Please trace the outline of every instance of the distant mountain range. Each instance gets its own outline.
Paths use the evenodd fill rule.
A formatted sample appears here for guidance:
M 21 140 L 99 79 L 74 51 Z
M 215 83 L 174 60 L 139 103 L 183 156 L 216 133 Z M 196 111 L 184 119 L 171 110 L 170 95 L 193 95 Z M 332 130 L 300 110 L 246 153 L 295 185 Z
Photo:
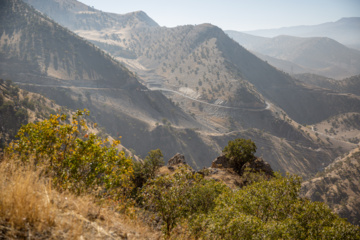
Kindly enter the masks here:
M 287 27 L 275 29 L 260 30 L 250 31 L 244 32 L 253 35 L 265 37 L 270 37 L 270 38 L 282 35 L 286 35 L 300 37 L 327 37 L 335 40 L 349 47 L 355 48 L 360 50 L 360 17 L 352 17 L 348 18 L 343 18 L 335 22 L 330 22 L 317 25 Z
M 291 74 L 304 73 L 312 73 L 338 79 L 360 74 L 360 51 L 349 48 L 329 38 L 323 37 L 315 37 L 303 38 L 283 35 L 271 38 L 260 37 L 234 31 L 225 31 L 228 35 L 249 50 L 254 52 L 257 56 L 267 61 L 272 65 Z

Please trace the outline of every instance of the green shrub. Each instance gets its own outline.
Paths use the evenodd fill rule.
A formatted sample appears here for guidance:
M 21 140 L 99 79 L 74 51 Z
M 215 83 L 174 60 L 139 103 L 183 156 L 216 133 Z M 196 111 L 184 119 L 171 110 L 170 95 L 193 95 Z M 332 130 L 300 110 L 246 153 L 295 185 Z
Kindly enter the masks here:
M 134 172 L 133 177 L 133 181 L 135 185 L 136 188 L 140 188 L 149 180 L 154 178 L 157 171 L 160 167 L 164 165 L 163 155 L 160 149 L 155 149 L 157 150 L 151 150 L 145 158 L 143 162 L 134 162 L 133 165 Z
M 258 182 L 243 188 L 235 192 L 224 192 L 216 201 L 216 206 L 212 212 L 203 218 L 202 224 L 204 231 L 202 237 L 208 239 L 360 239 L 359 228 L 348 223 L 335 214 L 323 203 L 302 199 L 298 196 L 301 185 L 300 178 L 293 176 L 282 177 L 278 175 L 270 181 Z
M 200 175 L 197 182 L 195 180 L 188 193 L 189 196 L 187 202 L 188 207 L 189 215 L 194 214 L 207 213 L 214 209 L 215 205 L 216 207 L 215 201 L 219 195 L 225 192 L 230 190 L 224 183 L 218 182 L 213 179 L 203 179 Z
M 186 205 L 185 203 L 187 199 L 187 193 L 190 187 L 190 183 L 189 179 L 193 178 L 192 173 L 184 168 L 180 168 L 180 170 L 174 174 L 170 175 L 160 176 L 148 182 L 142 192 L 143 197 L 145 206 L 154 211 L 159 215 L 163 222 L 164 226 L 163 230 L 166 235 L 170 235 L 171 231 L 176 225 L 182 217 L 184 217 L 187 211 Z
M 200 237 L 204 230 L 203 221 L 207 214 L 209 214 L 216 206 L 215 200 L 222 194 L 226 192 L 231 192 L 230 188 L 221 182 L 216 181 L 213 179 L 208 179 L 210 180 L 199 178 L 202 179 L 197 182 L 190 188 L 188 193 L 187 208 L 186 220 L 184 221 L 188 224 L 190 232 L 196 237 Z
M 84 116 L 90 114 L 85 110 L 83 111 L 77 111 L 72 117 L 71 123 L 66 124 L 67 115 L 50 115 L 50 118 L 41 122 L 27 124 L 20 128 L 17 136 L 18 140 L 13 141 L 7 149 L 7 154 L 11 157 L 19 158 L 23 163 L 28 162 L 33 158 L 36 166 L 40 165 L 45 167 L 47 175 L 51 177 L 54 184 L 58 189 L 65 190 L 69 190 L 78 194 L 86 192 L 96 193 L 99 197 L 110 198 L 117 200 L 124 200 L 125 196 L 132 190 L 132 184 L 131 179 L 133 170 L 131 159 L 125 157 L 125 152 L 119 152 L 115 147 L 121 141 L 115 141 L 110 145 L 107 139 L 103 140 L 92 133 L 87 133 L 87 125 Z
M 236 139 L 232 141 L 229 141 L 227 147 L 226 145 L 223 151 L 223 152 L 228 159 L 229 157 L 231 167 L 237 172 L 239 173 L 241 169 L 244 164 L 255 159 L 254 153 L 255 153 L 257 148 L 255 144 L 252 140 L 248 139 L 249 140 L 243 139 Z
M 215 206 L 215 200 L 222 192 L 229 191 L 228 187 L 221 183 L 210 180 L 203 179 L 202 175 L 194 173 L 187 167 L 183 166 L 178 169 L 173 175 L 160 176 L 148 182 L 144 187 L 142 193 L 145 206 L 159 215 L 162 220 L 164 225 L 163 229 L 164 233 L 168 236 L 176 225 L 184 221 L 190 224 L 194 232 L 199 231 L 199 225 L 201 225 L 201 215 L 210 212 Z

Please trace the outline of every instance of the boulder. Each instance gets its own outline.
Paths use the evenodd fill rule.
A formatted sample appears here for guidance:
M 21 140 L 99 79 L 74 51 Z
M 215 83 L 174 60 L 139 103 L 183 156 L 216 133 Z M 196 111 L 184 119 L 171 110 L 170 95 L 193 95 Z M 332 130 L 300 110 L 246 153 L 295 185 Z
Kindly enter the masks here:
M 211 167 L 214 168 L 230 168 L 230 166 L 229 159 L 224 155 L 220 155 L 222 156 L 217 157 L 212 163 Z
M 269 163 L 268 163 L 261 158 L 257 158 L 253 161 L 245 163 L 241 169 L 241 175 L 246 170 L 244 169 L 249 168 L 251 172 L 263 172 L 267 175 L 273 176 L 274 174 L 274 172 Z
M 169 167 L 174 166 L 180 164 L 187 164 L 185 160 L 185 159 L 184 155 L 178 153 L 175 155 L 168 161 L 167 166 Z

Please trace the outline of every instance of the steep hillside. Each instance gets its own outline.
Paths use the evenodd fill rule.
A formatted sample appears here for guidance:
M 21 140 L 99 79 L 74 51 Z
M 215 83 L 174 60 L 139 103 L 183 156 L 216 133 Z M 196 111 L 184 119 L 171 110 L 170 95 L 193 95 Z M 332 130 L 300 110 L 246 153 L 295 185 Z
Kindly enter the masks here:
M 5 145 L 13 139 L 17 133 L 22 124 L 26 124 L 29 120 L 29 116 L 27 107 L 34 108 L 34 103 L 29 102 L 29 98 L 25 99 L 22 89 L 21 91 L 17 86 L 13 86 L 9 80 L 5 83 L 4 79 L 0 79 L 0 149 L 4 149 Z
M 283 109 L 290 117 L 299 122 L 308 124 L 313 123 L 338 113 L 347 112 L 352 108 L 355 112 L 359 111 L 358 106 L 359 97 L 353 96 L 347 96 L 307 86 L 295 80 L 288 75 L 282 72 L 277 70 L 248 52 L 241 48 L 231 39 L 224 37 L 222 42 L 219 47 L 222 51 L 226 59 L 230 62 L 230 66 L 236 69 L 239 75 L 241 75 L 255 86 L 258 91 L 265 97 Z
M 144 155 L 151 149 L 139 147 L 160 144 L 159 139 L 153 138 L 154 143 L 148 143 L 150 138 L 146 138 L 141 134 L 145 133 L 149 136 L 159 136 L 151 132 L 155 125 L 163 120 L 176 127 L 201 128 L 201 125 L 175 105 L 159 92 L 148 91 L 131 72 L 100 50 L 32 9 L 22 1 L 1 1 L 0 11 L 1 33 L 0 72 L 1 78 L 12 79 L 22 87 L 28 90 L 40 93 L 71 109 L 84 108 L 90 109 L 94 120 L 103 126 L 116 137 L 120 135 L 124 137 L 123 144 L 129 148 L 137 149 L 139 155 Z M 164 149 L 166 156 L 176 153 L 176 149 Z M 158 129 L 162 129 L 166 126 L 161 124 Z M 193 158 L 190 152 L 188 158 Z
M 110 84 L 135 88 L 140 86 L 135 77 L 126 69 L 101 51 L 52 21 L 35 12 L 20 1 L 16 1 L 12 3 L 8 1 L 2 1 L 1 6 L 1 36 L 0 40 L 1 46 L 1 56 L 2 61 L 1 72 L 9 72 L 13 71 L 15 74 L 40 73 L 44 76 L 66 80 L 76 80 L 78 84 L 84 83 L 90 85 L 95 85 L 97 80 L 102 80 L 102 84 Z M 65 82 L 47 79 L 45 83 L 52 84 L 65 84 Z M 20 69 L 20 64 L 24 64 L 21 68 Z M 15 62 L 11 62 L 14 58 Z
M 351 93 L 360 96 L 360 75 L 353 76 L 339 81 L 321 76 L 312 74 L 298 74 L 294 75 L 294 77 L 307 84 L 308 84 L 324 88 L 327 88 L 338 92 L 345 93 Z
M 343 18 L 335 22 L 330 22 L 317 25 L 287 27 L 276 29 L 259 30 L 246 32 L 246 33 L 258 36 L 269 37 L 274 37 L 282 35 L 287 35 L 301 37 L 327 37 L 335 40 L 347 46 L 355 48 L 360 50 L 360 34 L 358 30 L 360 27 L 360 17 L 351 17 L 349 18 Z
M 257 52 L 253 52 L 253 54 L 254 54 L 261 59 L 267 62 L 278 69 L 290 74 L 297 74 L 311 72 L 311 70 L 303 67 L 292 62 L 271 57 L 267 55 L 261 54 Z
M 360 223 L 360 184 L 359 180 L 360 170 L 360 149 L 358 148 L 344 157 L 336 161 L 328 167 L 326 169 L 323 173 L 319 173 L 316 177 L 302 184 L 302 195 L 309 198 L 313 201 L 322 201 L 326 203 L 336 212 L 342 217 L 347 218 L 351 223 L 359 225 Z
M 226 31 L 227 34 L 242 45 L 249 50 L 265 55 L 262 59 L 266 60 L 272 65 L 282 70 L 292 73 L 312 73 L 332 78 L 340 79 L 352 76 L 360 73 L 360 52 L 349 48 L 329 38 L 314 38 L 302 38 L 282 35 L 274 38 L 267 38 L 254 36 L 247 34 L 234 31 Z M 289 67 L 285 62 L 290 62 L 294 65 Z M 268 56 L 272 58 L 266 58 L 265 56 Z
M 125 43 L 136 58 L 130 59 L 119 56 L 116 58 L 125 63 L 145 79 L 149 86 L 154 85 L 158 87 L 177 91 L 197 99 L 232 107 L 245 107 L 260 108 L 265 106 L 266 99 L 284 109 L 293 119 L 302 123 L 311 123 L 323 120 L 335 114 L 348 111 L 358 111 L 359 104 L 345 104 L 345 102 L 359 102 L 357 98 L 330 93 L 319 89 L 311 89 L 295 81 L 289 76 L 279 71 L 262 61 L 230 39 L 217 27 L 205 24 L 196 26 L 184 26 L 170 29 L 164 28 L 136 29 L 126 34 L 130 36 Z M 80 35 L 92 41 L 99 46 L 107 46 L 106 50 L 116 55 L 115 46 L 119 45 L 125 48 L 124 41 L 111 43 L 103 38 L 102 32 L 84 31 L 78 31 Z M 333 103 L 330 108 L 329 102 Z
M 105 13 L 95 9 L 80 2 L 72 0 L 54 0 L 50 1 L 46 0 L 26 0 L 23 1 L 33 6 L 40 11 L 45 13 L 61 25 L 67 26 L 70 30 L 81 29 L 89 30 L 92 29 L 100 30 L 104 28 L 115 28 L 117 29 L 126 28 L 147 27 L 158 26 L 158 24 L 141 11 L 122 15 L 118 14 Z
M 355 144 L 360 144 L 360 113 L 345 113 L 347 114 L 338 115 L 330 118 L 322 122 L 315 124 L 312 126 L 315 131 L 320 134 L 325 135 L 329 137 L 344 141 L 351 142 Z
M 104 20 L 103 30 L 85 30 L 85 26 L 73 30 L 81 36 L 89 40 L 110 53 L 140 75 L 148 85 L 179 92 L 193 98 L 211 103 L 217 103 L 228 106 L 259 108 L 266 107 L 265 98 L 277 105 L 287 112 L 291 118 L 302 123 L 312 123 L 320 121 L 337 114 L 350 111 L 355 112 L 360 104 L 355 104 L 360 100 L 347 96 L 337 95 L 319 90 L 310 89 L 298 83 L 286 75 L 260 60 L 227 37 L 222 30 L 214 26 L 207 24 L 195 26 L 183 26 L 169 29 L 157 27 L 143 28 L 131 28 L 121 29 L 109 28 Z M 193 105 L 184 107 L 193 112 Z M 44 12 L 51 16 L 51 11 Z M 77 25 L 83 22 L 77 20 Z M 352 104 L 347 104 L 348 100 Z
M 124 136 L 123 144 L 136 150 L 139 155 L 143 156 L 151 149 L 162 148 L 166 159 L 178 152 L 183 152 L 189 163 L 199 167 L 207 165 L 219 154 L 228 140 L 237 135 L 250 136 L 249 131 L 255 131 L 255 142 L 259 141 L 259 154 L 271 156 L 266 159 L 278 170 L 294 172 L 304 175 L 315 173 L 340 153 L 355 146 L 349 143 L 335 142 L 330 148 L 325 138 L 318 140 L 314 132 L 307 130 L 290 118 L 294 118 L 299 122 L 316 122 L 340 112 L 354 111 L 359 106 L 357 98 L 329 93 L 319 89 L 311 89 L 303 85 L 259 59 L 226 36 L 222 30 L 209 24 L 195 26 L 184 26 L 170 29 L 157 27 L 143 28 L 104 28 L 100 31 L 80 27 L 76 32 L 112 54 L 117 59 L 121 61 L 142 77 L 143 84 L 147 85 L 153 92 L 142 88 L 138 91 L 125 90 L 118 94 L 119 90 L 100 87 L 73 88 L 52 89 L 52 97 L 64 103 L 63 93 L 70 94 L 71 98 L 66 100 L 67 104 L 79 107 L 86 107 L 96 114 L 95 121 L 102 123 L 110 132 Z M 154 90 L 160 90 L 175 102 L 170 110 L 161 104 L 157 105 L 160 115 L 155 111 L 150 118 L 148 114 L 160 101 L 143 97 L 144 95 L 155 96 L 162 94 Z M 192 118 L 173 116 L 180 108 L 187 112 Z M 47 93 L 46 89 L 39 90 L 38 85 L 28 85 L 27 89 Z M 329 103 L 335 103 L 330 108 Z

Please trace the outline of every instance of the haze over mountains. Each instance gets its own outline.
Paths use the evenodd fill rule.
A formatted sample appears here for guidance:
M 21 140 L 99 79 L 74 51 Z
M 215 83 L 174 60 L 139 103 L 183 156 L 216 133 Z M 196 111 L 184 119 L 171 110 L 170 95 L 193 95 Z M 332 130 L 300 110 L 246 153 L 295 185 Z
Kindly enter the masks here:
M 271 38 L 260 37 L 239 32 L 233 31 L 225 31 L 228 35 L 249 50 L 253 52 L 262 59 L 267 61 L 272 65 L 282 70 L 292 74 L 305 73 L 311 73 L 337 79 L 341 79 L 355 75 L 360 74 L 360 51 L 349 48 L 332 39 L 325 37 L 298 37 L 282 35 Z
M 360 50 L 360 17 L 351 17 L 349 18 L 342 18 L 335 22 L 330 22 L 317 25 L 307 26 L 301 26 L 287 27 L 275 29 L 260 30 L 250 31 L 244 32 L 256 36 L 268 37 L 270 38 L 282 35 L 287 35 L 299 37 L 327 37 L 335 40 L 349 47 L 354 48 Z
M 180 26 L 173 28 L 161 27 L 142 11 L 123 15 L 102 12 L 74 0 L 25 0 L 39 11 L 35 10 L 19 0 L 5 0 L 0 3 L 0 78 L 11 79 L 25 89 L 43 94 L 57 103 L 72 109 L 89 108 L 93 119 L 114 137 L 123 136 L 122 144 L 143 157 L 149 150 L 159 148 L 163 151 L 166 161 L 177 152 L 183 153 L 189 163 L 198 168 L 209 166 L 212 160 L 219 155 L 229 140 L 240 137 L 253 139 L 258 147 L 257 155 L 262 156 L 275 170 L 286 171 L 309 177 L 328 166 L 335 158 L 354 149 L 359 142 L 320 131 L 322 126 L 336 115 L 343 119 L 348 114 L 360 114 L 360 93 L 354 90 L 358 83 L 358 76 L 336 83 L 331 79 L 325 80 L 313 75 L 299 75 L 295 78 L 272 66 L 272 61 L 265 62 L 247 50 L 253 45 L 254 50 L 283 62 L 294 64 L 293 69 L 303 69 L 299 73 L 309 72 L 339 77 L 358 74 L 360 59 L 358 51 L 348 48 L 329 38 L 304 38 L 285 36 L 273 38 L 263 38 L 240 34 L 245 41 L 240 44 L 232 39 L 221 29 L 210 24 Z M 351 130 L 357 133 L 350 139 L 360 136 L 358 125 L 351 125 Z

